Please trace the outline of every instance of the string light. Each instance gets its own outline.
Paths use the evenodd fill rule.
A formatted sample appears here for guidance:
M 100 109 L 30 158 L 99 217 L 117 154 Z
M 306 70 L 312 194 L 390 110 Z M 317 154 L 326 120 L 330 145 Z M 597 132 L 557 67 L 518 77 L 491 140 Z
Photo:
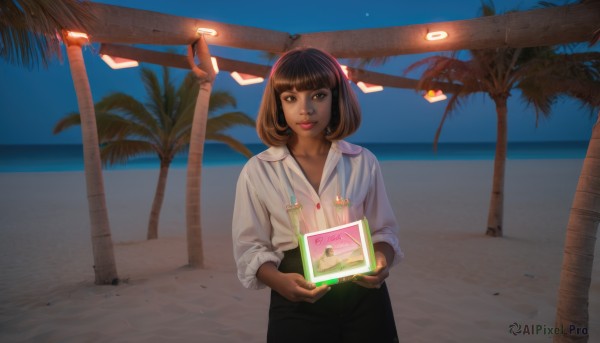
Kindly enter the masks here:
M 215 57 L 211 57 L 211 60 L 213 68 L 215 72 L 215 74 L 218 74 L 220 70 L 219 69 L 218 65 L 217 60 Z
M 431 41 L 438 40 L 442 40 L 448 37 L 448 33 L 444 31 L 431 31 L 433 32 L 428 32 L 426 36 L 426 40 Z
M 235 71 L 230 73 L 233 79 L 241 85 L 248 85 L 253 84 L 260 83 L 264 81 L 264 78 L 253 75 L 241 73 Z
M 424 96 L 424 97 L 428 102 L 432 103 L 440 101 L 448 99 L 447 98 L 447 96 L 440 90 L 429 90 Z
M 357 81 L 357 86 L 365 93 L 369 93 L 374 92 L 383 91 L 383 87 L 384 86 L 371 84 L 360 81 L 358 83 Z
M 218 34 L 216 30 L 209 28 L 197 28 L 197 34 L 202 35 L 204 34 L 212 36 L 217 36 L 217 34 Z
M 119 57 L 114 57 L 107 55 L 102 54 L 104 55 L 101 55 L 102 60 L 106 63 L 113 69 L 120 69 L 127 68 L 136 67 L 139 65 L 138 61 L 133 60 Z
M 68 37 L 73 38 L 80 38 L 89 39 L 88 35 L 85 33 L 80 32 L 68 31 Z

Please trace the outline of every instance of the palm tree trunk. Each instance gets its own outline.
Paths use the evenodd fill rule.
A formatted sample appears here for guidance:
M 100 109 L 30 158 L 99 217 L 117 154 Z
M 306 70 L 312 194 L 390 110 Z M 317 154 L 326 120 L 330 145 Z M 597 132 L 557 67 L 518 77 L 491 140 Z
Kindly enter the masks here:
M 496 237 L 500 237 L 504 234 L 502 230 L 503 218 L 504 186 L 507 145 L 507 95 L 502 94 L 493 98 L 496 105 L 497 117 L 497 137 L 494 164 L 494 168 L 492 190 L 489 210 L 488 215 L 488 219 L 486 235 Z
M 186 222 L 189 266 L 193 268 L 201 268 L 204 266 L 203 259 L 203 252 L 201 230 L 201 179 L 202 161 L 208 117 L 209 104 L 212 87 L 215 77 L 215 73 L 212 67 L 208 46 L 203 35 L 195 43 L 188 48 L 188 62 L 200 85 L 198 95 L 195 106 L 192 124 L 188 157 L 186 195 Z M 194 55 L 194 47 L 200 61 L 200 68 L 195 64 Z
M 94 264 L 95 284 L 117 284 L 119 280 L 117 273 L 104 190 L 94 106 L 81 48 L 82 42 L 71 39 L 65 39 L 68 43 L 67 53 L 78 102 L 79 110 L 81 117 L 81 123 L 83 146 L 84 164 L 87 188 L 87 197 L 90 216 L 91 234 Z
M 564 335 L 554 335 L 554 342 L 588 342 L 589 320 L 588 301 L 597 231 L 600 220 L 600 112 L 599 117 L 593 129 L 592 135 L 580 175 L 572 206 L 568 223 L 561 271 L 555 324 L 557 328 L 564 328 Z
M 203 251 L 201 229 L 201 180 L 202 162 L 208 113 L 208 108 L 212 85 L 210 82 L 201 82 L 196 102 L 194 115 L 191 132 L 187 171 L 186 202 L 186 220 L 188 252 L 188 261 L 190 266 L 194 268 L 201 268 L 204 266 L 203 261 Z
M 149 240 L 158 238 L 158 227 L 160 215 L 161 210 L 164 199 L 168 173 L 170 165 L 170 161 L 161 161 L 158 181 L 150 215 L 148 227 L 147 238 Z

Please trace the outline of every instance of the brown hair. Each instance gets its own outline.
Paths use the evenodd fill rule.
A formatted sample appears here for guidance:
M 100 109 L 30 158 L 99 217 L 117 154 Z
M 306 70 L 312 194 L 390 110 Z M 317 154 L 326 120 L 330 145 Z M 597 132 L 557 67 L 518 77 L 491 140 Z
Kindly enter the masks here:
M 268 146 L 280 146 L 286 144 L 289 136 L 289 131 L 284 116 L 281 104 L 280 96 L 282 92 L 294 89 L 301 91 L 325 88 L 332 89 L 332 102 L 331 119 L 329 125 L 330 133 L 325 137 L 329 140 L 343 139 L 356 131 L 360 125 L 361 119 L 361 111 L 355 94 L 349 85 L 348 80 L 336 59 L 326 52 L 313 48 L 300 48 L 288 52 L 281 56 L 272 68 L 268 83 L 265 88 L 257 119 L 257 132 L 260 139 Z

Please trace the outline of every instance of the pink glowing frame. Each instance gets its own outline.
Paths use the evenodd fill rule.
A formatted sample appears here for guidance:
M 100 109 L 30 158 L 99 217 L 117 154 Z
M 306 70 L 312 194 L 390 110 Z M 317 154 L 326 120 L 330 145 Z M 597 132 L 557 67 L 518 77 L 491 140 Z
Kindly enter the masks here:
M 332 284 L 353 280 L 354 275 L 363 274 L 368 274 L 375 270 L 376 264 L 369 226 L 366 219 L 353 222 L 328 229 L 301 235 L 298 238 L 302 259 L 305 279 L 317 285 Z M 318 272 L 318 262 L 328 248 L 332 248 L 335 256 L 338 261 L 333 268 Z

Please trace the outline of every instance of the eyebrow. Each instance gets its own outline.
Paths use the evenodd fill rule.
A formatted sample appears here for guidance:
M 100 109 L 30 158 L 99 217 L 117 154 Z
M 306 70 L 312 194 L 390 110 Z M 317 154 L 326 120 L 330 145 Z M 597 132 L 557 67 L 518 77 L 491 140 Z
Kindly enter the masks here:
M 284 91 L 283 91 L 279 94 L 289 93 L 294 94 L 296 94 L 300 92 L 310 91 L 308 92 L 319 91 L 327 90 L 331 91 L 331 89 L 327 87 L 320 87 L 320 88 L 308 90 L 301 91 L 297 91 L 292 89 Z

